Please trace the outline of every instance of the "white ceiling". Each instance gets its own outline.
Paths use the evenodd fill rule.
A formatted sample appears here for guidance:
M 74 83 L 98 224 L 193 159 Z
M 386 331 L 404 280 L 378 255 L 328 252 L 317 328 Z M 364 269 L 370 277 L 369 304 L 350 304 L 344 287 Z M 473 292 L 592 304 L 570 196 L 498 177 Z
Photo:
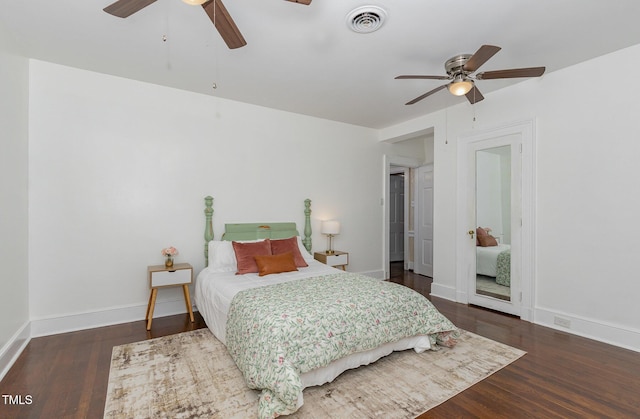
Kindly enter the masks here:
M 406 102 L 444 83 L 436 80 L 393 80 L 399 74 L 425 74 L 444 75 L 444 61 L 454 55 L 474 52 L 484 43 L 504 48 L 482 67 L 482 71 L 546 65 L 548 73 L 640 42 L 640 2 L 636 0 L 457 0 L 313 0 L 310 6 L 279 0 L 223 0 L 248 44 L 236 50 L 228 50 L 202 8 L 188 5 L 179 0 L 160 0 L 126 19 L 117 18 L 102 11 L 112 0 L 1 0 L 0 32 L 13 34 L 24 55 L 42 60 L 278 109 L 374 128 L 390 126 L 457 103 L 466 103 L 465 97 L 452 97 L 445 89 L 414 105 L 404 106 Z M 348 29 L 345 20 L 350 11 L 362 5 L 377 5 L 388 13 L 384 27 L 370 34 L 358 34 Z M 524 79 L 479 81 L 477 85 L 487 99 L 473 106 L 481 106 L 492 99 L 485 94 Z M 636 63 L 620 63 L 620 68 L 611 68 L 611 78 L 633 75 Z

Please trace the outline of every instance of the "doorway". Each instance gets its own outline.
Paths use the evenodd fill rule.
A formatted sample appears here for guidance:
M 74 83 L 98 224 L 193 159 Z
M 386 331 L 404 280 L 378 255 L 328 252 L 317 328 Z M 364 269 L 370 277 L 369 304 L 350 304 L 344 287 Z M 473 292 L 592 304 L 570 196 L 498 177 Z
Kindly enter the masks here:
M 405 253 L 407 248 L 406 239 L 408 235 L 407 214 L 408 206 L 406 202 L 408 195 L 406 192 L 406 187 L 409 183 L 408 175 L 408 170 L 405 168 L 391 167 L 392 172 L 390 176 L 389 201 L 389 262 L 402 262 L 405 269 L 408 261 L 405 260 Z
M 532 230 L 533 132 L 533 122 L 527 122 L 461 137 L 458 150 L 459 164 L 458 188 L 460 204 L 458 212 L 459 227 L 458 232 L 458 271 L 457 284 L 459 301 L 481 306 L 518 316 L 530 321 L 532 313 L 532 275 L 528 268 L 532 265 Z

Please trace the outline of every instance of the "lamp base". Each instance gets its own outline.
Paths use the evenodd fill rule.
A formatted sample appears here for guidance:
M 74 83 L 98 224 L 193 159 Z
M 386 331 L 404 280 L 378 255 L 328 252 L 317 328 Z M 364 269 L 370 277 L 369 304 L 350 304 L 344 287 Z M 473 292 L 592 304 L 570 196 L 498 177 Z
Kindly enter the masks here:
M 328 248 L 325 252 L 325 254 L 330 255 L 335 253 L 333 249 L 332 242 L 333 234 L 328 234 Z

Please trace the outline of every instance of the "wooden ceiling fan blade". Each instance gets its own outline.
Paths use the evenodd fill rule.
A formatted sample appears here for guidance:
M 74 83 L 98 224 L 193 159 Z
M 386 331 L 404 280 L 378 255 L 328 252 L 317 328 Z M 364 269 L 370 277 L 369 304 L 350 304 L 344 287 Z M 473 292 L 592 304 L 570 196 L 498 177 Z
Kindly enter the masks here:
M 155 2 L 157 0 L 119 0 L 102 9 L 106 12 L 116 17 L 125 18 L 135 13 L 149 5 Z
M 530 77 L 538 77 L 543 75 L 546 69 L 545 67 L 532 67 L 528 68 L 524 68 L 501 70 L 483 72 L 476 75 L 476 78 L 480 80 L 499 79 L 511 78 Z
M 484 97 L 476 86 L 474 84 L 474 87 L 465 95 L 468 100 L 471 104 L 474 104 L 480 101 L 484 100 Z
M 411 105 L 416 103 L 433 94 L 447 87 L 448 84 L 446 84 L 438 87 L 406 103 L 405 105 Z
M 300 4 L 306 5 L 310 5 L 310 4 L 312 0 L 288 0 L 286 1 L 294 2 Z
M 467 61 L 463 66 L 463 70 L 469 72 L 474 72 L 478 70 L 481 66 L 498 52 L 502 49 L 498 46 L 488 45 L 482 45 Z
M 423 79 L 442 80 L 448 80 L 451 78 L 447 76 L 426 75 L 399 75 L 401 76 L 396 76 L 395 79 Z
M 240 32 L 221 0 L 211 0 L 201 5 L 211 20 L 225 42 L 230 49 L 238 48 L 246 45 L 247 43 Z

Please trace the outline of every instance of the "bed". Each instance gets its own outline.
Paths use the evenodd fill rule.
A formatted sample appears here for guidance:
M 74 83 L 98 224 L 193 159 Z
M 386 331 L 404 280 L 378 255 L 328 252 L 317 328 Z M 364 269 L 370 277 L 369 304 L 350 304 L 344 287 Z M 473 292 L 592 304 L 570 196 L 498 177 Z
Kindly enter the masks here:
M 261 391 L 258 406 L 258 416 L 263 419 L 293 413 L 303 405 L 303 388 L 329 382 L 346 370 L 368 364 L 394 351 L 412 349 L 419 352 L 444 346 L 454 346 L 459 333 L 457 328 L 420 294 L 404 286 L 332 268 L 313 259 L 311 252 L 310 200 L 305 201 L 305 218 L 304 237 L 300 237 L 295 223 L 272 223 L 226 224 L 222 240 L 215 242 L 211 225 L 212 197 L 205 199 L 206 210 L 205 245 L 206 267 L 197 277 L 195 292 L 196 304 L 210 330 L 226 347 L 244 376 L 248 386 Z M 243 251 L 247 249 L 267 249 L 269 245 L 274 254 L 253 256 L 258 271 L 236 275 L 237 270 L 242 272 L 248 259 Z M 272 265 L 274 260 L 285 260 L 287 268 L 263 268 Z M 284 248 L 287 252 L 277 252 L 277 248 Z
M 495 283 L 506 286 L 510 286 L 510 257 L 511 253 L 509 244 L 497 244 L 499 245 L 486 247 L 480 246 L 476 246 L 477 260 L 476 274 L 497 278 Z

